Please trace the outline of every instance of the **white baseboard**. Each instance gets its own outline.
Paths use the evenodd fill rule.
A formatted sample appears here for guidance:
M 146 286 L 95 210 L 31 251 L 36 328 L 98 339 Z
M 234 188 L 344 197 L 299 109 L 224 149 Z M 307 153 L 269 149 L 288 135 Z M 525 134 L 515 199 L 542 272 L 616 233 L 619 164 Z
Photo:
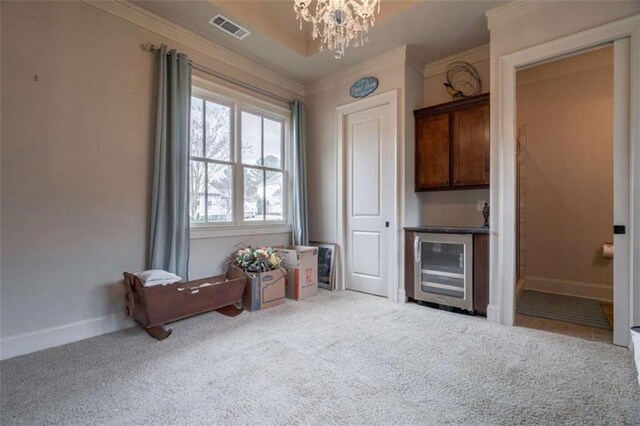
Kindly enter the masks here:
M 500 309 L 498 306 L 489 304 L 487 307 L 487 320 L 490 322 L 497 323 L 501 323 L 500 318 Z
M 108 333 L 131 327 L 136 324 L 121 312 L 62 325 L 4 337 L 0 341 L 0 359 L 2 360 L 70 343 Z
M 524 287 L 527 289 L 550 293 L 574 296 L 611 302 L 613 294 L 613 287 L 608 285 L 593 283 L 564 280 L 545 277 L 526 276 Z
M 406 292 L 404 288 L 403 288 L 398 291 L 398 303 L 407 303 L 407 299 Z

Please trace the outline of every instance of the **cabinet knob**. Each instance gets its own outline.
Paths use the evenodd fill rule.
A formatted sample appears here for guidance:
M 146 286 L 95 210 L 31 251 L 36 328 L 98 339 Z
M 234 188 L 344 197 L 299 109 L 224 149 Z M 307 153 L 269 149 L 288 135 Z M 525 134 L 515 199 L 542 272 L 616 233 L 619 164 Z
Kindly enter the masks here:
M 458 180 L 454 180 L 454 183 L 459 183 L 459 181 Z
M 446 180 L 442 183 L 447 184 L 450 182 L 447 180 Z

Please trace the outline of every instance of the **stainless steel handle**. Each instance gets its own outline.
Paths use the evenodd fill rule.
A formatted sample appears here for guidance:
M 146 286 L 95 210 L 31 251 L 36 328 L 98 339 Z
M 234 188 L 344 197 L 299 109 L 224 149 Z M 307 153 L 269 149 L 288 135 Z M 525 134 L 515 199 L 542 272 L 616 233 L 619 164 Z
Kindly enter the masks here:
M 414 256 L 415 262 L 420 262 L 420 240 L 419 236 L 415 236 L 414 243 Z

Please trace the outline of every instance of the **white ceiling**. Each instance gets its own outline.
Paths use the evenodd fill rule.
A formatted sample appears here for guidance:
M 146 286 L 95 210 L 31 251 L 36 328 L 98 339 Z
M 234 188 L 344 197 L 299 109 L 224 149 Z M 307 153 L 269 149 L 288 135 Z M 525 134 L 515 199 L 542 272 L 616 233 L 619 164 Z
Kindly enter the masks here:
M 318 52 L 318 43 L 311 40 L 309 23 L 305 23 L 301 32 L 293 10 L 293 0 L 271 0 L 265 1 L 243 0 L 228 1 L 206 0 L 199 1 L 181 0 L 133 0 L 134 4 L 210 40 L 263 63 L 285 75 L 304 83 L 308 83 L 406 44 L 410 46 L 420 62 L 425 64 L 488 43 L 489 37 L 484 12 L 499 5 L 504 1 L 466 0 L 436 0 L 413 1 L 381 0 L 381 14 L 376 20 L 376 26 L 369 31 L 369 42 L 362 47 L 348 49 L 344 58 L 337 60 L 330 51 Z M 213 27 L 207 22 L 219 12 L 253 32 L 241 41 Z

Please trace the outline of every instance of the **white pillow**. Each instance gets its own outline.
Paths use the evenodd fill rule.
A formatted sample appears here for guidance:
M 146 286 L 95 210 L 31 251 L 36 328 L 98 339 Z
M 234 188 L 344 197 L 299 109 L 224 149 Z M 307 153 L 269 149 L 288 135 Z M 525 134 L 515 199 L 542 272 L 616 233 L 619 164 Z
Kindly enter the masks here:
M 173 273 L 167 271 L 161 270 L 151 270 L 141 271 L 133 274 L 138 277 L 144 287 L 149 287 L 159 285 L 165 285 L 174 283 L 182 280 L 180 277 Z

